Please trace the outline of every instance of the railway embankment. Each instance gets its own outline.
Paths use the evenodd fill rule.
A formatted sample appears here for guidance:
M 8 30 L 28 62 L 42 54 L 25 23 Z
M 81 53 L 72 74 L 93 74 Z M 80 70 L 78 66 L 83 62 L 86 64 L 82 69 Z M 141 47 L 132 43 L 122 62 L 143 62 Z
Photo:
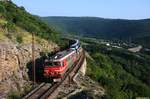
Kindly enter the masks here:
M 58 97 L 60 97 L 66 99 L 78 99 L 87 98 L 94 97 L 101 98 L 105 93 L 104 87 L 103 89 L 98 83 L 94 81 L 90 78 L 87 76 L 86 75 L 87 63 L 86 58 L 85 58 L 83 63 L 79 71 L 73 78 L 72 84 L 71 82 L 70 84 L 66 83 L 60 88 L 60 93 L 59 91 Z

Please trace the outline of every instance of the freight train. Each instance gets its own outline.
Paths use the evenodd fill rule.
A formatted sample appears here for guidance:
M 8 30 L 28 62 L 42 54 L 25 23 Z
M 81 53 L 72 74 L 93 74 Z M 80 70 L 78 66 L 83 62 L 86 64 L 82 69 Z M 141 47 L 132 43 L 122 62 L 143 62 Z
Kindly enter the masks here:
M 54 83 L 55 82 L 60 81 L 65 75 L 68 70 L 73 66 L 75 62 L 79 60 L 80 57 L 82 52 L 82 48 L 80 44 L 79 40 L 70 40 L 72 41 L 68 43 L 70 43 L 70 47 L 67 49 L 63 51 L 57 53 L 48 60 L 48 59 L 45 60 L 44 65 L 44 77 L 52 79 Z

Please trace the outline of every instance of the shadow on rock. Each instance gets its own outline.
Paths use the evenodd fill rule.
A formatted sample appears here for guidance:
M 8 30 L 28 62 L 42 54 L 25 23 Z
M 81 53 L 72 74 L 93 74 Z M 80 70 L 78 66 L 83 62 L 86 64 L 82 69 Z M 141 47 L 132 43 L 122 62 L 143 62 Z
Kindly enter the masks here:
M 42 52 L 41 51 L 40 56 L 42 57 L 35 59 L 35 70 L 36 74 L 35 72 L 36 76 L 35 74 L 36 80 L 37 84 L 39 82 L 45 82 L 45 79 L 43 75 L 44 66 L 43 68 L 44 60 L 48 57 Z M 33 70 L 32 61 L 31 61 L 27 63 L 28 73 L 29 78 L 32 82 L 33 80 Z

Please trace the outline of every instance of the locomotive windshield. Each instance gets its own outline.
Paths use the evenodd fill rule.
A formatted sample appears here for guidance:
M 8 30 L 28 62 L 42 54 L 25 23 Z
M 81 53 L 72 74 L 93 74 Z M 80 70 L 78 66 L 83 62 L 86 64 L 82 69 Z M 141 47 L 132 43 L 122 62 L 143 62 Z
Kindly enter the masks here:
M 59 62 L 47 62 L 46 61 L 45 66 L 51 66 L 49 67 L 57 66 L 61 66 L 61 63 Z
M 69 43 L 69 45 L 75 44 L 76 42 L 76 40 L 70 40 Z
M 61 66 L 60 62 L 53 62 L 53 65 L 56 66 Z
M 45 62 L 45 66 L 52 66 L 52 62 Z

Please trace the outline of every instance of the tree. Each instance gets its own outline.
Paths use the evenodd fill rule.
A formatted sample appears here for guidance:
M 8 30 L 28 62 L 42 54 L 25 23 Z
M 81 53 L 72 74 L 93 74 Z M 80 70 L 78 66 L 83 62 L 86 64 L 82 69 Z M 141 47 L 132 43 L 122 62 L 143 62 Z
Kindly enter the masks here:
M 4 6 L 0 4 L 0 13 L 5 13 L 6 11 L 5 7 Z

